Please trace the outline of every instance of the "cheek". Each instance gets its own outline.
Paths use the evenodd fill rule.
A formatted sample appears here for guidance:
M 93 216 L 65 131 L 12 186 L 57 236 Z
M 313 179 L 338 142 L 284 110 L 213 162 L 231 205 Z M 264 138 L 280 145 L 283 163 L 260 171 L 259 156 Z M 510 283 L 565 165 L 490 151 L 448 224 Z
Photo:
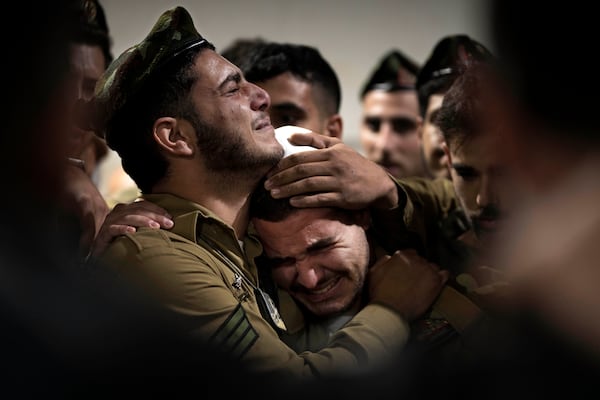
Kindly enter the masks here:
M 403 152 L 407 154 L 417 153 L 420 154 L 421 139 L 420 139 L 417 131 L 411 133 L 403 134 L 392 133 L 386 138 L 388 148 L 392 148 L 399 152 Z
M 370 131 L 366 128 L 362 128 L 362 130 L 360 136 L 360 140 L 361 144 L 365 150 L 367 150 L 373 147 L 376 140 L 377 134 Z
M 405 143 L 405 147 L 415 151 L 415 152 L 420 149 L 421 143 L 422 141 L 419 136 L 417 131 L 415 131 L 415 132 L 407 134 L 406 133 L 403 137 Z
M 452 178 L 456 181 L 459 181 L 455 185 L 456 192 L 460 199 L 461 203 L 465 209 L 470 210 L 477 209 L 476 205 L 477 189 L 478 185 L 474 182 L 466 182 L 460 178 L 454 177 Z

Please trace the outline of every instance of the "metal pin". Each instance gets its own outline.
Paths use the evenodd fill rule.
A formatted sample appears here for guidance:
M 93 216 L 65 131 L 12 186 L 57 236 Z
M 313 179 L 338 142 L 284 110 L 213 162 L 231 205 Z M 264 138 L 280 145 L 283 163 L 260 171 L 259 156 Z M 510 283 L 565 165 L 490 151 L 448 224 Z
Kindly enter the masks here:
M 240 290 L 242 286 L 242 277 L 238 274 L 236 273 L 234 277 L 234 281 L 232 283 L 233 288 Z

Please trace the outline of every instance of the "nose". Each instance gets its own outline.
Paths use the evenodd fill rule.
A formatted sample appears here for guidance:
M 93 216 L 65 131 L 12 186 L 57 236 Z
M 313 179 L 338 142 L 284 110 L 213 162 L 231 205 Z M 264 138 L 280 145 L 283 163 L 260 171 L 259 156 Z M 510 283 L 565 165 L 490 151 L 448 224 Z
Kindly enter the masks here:
M 297 283 L 308 289 L 313 289 L 317 286 L 320 279 L 320 268 L 312 263 L 311 263 L 306 259 L 302 260 L 298 260 L 296 263 L 297 277 Z
M 388 121 L 384 119 L 381 123 L 378 135 L 376 141 L 376 147 L 381 151 L 387 150 L 392 147 L 392 142 L 391 138 L 394 134 L 392 124 Z
M 270 97 L 268 93 L 260 87 L 251 83 L 249 83 L 251 91 L 251 107 L 253 110 L 266 111 L 270 106 Z
M 493 178 L 487 175 L 484 175 L 481 180 L 480 186 L 478 192 L 476 200 L 478 207 L 483 208 L 488 206 L 492 204 L 497 204 L 498 198 L 495 183 Z

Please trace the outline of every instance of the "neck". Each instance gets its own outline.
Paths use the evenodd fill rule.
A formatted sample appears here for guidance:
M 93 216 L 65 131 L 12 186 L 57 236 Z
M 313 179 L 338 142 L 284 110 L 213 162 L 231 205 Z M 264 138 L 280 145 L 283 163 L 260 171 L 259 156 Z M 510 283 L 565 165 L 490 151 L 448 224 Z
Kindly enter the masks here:
M 226 223 L 230 225 L 234 230 L 238 239 L 242 238 L 246 233 L 249 222 L 249 202 L 250 196 L 259 180 L 246 177 L 225 177 L 221 174 L 211 172 L 197 175 L 172 173 L 167 180 L 156 185 L 153 189 L 153 193 L 169 193 L 196 203 L 208 208 Z

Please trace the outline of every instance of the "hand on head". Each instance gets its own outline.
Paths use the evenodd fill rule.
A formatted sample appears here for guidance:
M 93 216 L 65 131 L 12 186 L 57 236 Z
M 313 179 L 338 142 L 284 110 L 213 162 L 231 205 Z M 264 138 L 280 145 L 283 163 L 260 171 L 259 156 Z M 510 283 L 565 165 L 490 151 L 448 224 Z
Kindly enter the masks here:
M 353 149 L 338 139 L 314 133 L 293 134 L 290 138 L 294 144 L 312 146 L 319 150 L 293 154 L 282 159 L 270 173 L 265 186 L 275 198 L 291 197 L 290 203 L 297 207 L 320 207 L 333 206 L 351 209 L 360 209 L 371 205 L 390 208 L 396 206 L 398 201 L 395 183 L 383 168 L 368 160 Z

